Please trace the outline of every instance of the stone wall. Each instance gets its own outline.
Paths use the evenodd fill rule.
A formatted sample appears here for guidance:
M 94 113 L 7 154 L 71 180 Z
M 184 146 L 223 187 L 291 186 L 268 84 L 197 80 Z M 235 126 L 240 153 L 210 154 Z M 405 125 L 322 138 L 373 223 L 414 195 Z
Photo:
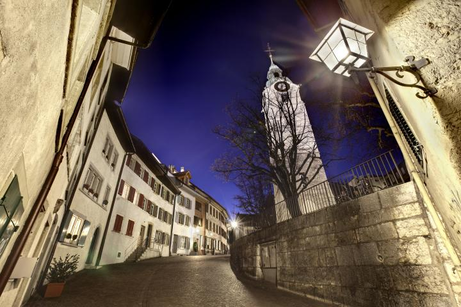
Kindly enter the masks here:
M 419 202 L 413 183 L 405 184 L 290 220 L 284 222 L 242 238 L 235 242 L 231 248 L 231 262 L 235 271 L 257 279 L 264 278 L 261 268 L 260 244 L 275 240 L 277 251 L 277 287 L 324 301 L 353 306 L 456 306 L 455 291 L 461 281 L 455 268 L 451 265 L 445 249 L 431 225 L 423 205 Z

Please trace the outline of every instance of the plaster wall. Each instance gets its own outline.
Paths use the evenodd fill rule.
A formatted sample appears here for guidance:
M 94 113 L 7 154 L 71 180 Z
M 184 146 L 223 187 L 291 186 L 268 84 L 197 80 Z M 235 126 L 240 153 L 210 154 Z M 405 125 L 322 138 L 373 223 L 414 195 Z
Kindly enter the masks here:
M 148 225 L 152 224 L 152 237 L 153 239 L 157 230 L 171 235 L 171 225 L 149 214 L 149 212 L 145 211 L 136 204 L 132 203 L 121 196 L 117 192 L 115 197 L 114 210 L 112 215 L 104 248 L 101 264 L 107 264 L 124 262 L 134 250 L 140 235 L 141 225 L 145 225 L 145 231 L 143 239 L 147 236 Z M 121 178 L 126 183 L 136 189 L 137 192 L 143 194 L 145 198 L 149 200 L 160 208 L 172 215 L 173 206 L 153 191 L 151 187 L 130 168 L 124 164 Z M 169 246 L 151 242 L 148 249 L 152 249 L 152 253 L 149 253 L 150 257 L 155 257 L 160 256 L 165 257 L 169 256 Z M 113 231 L 116 214 L 123 216 L 122 232 L 118 233 Z M 138 156 L 134 155 L 131 157 L 137 161 L 143 169 L 149 172 L 149 175 L 159 182 L 160 181 L 148 168 Z M 133 232 L 133 236 L 126 236 L 126 229 L 129 218 L 135 222 Z M 120 256 L 117 255 L 120 251 Z
M 387 86 L 424 149 L 426 162 L 422 170 L 427 187 L 442 218 L 449 235 L 459 255 L 461 250 L 461 109 L 459 102 L 459 94 L 461 82 L 461 60 L 459 56 L 461 45 L 461 8 L 459 1 L 443 0 L 403 1 L 382 1 L 356 0 L 354 1 L 345 1 L 350 14 L 356 22 L 375 31 L 375 35 L 369 41 L 369 49 L 374 65 L 379 66 L 402 65 L 404 57 L 410 55 L 429 58 L 431 64 L 421 69 L 421 74 L 427 85 L 438 89 L 437 97 L 422 99 L 415 97 L 416 90 L 396 86 L 380 77 L 375 80 L 385 98 L 383 84 Z
M 181 248 L 178 242 L 177 254 L 188 255 L 193 249 L 193 239 L 195 231 L 194 223 L 195 201 L 195 196 L 188 192 L 188 187 L 180 186 L 179 188 L 183 196 L 191 200 L 191 207 L 192 208 L 188 209 L 184 206 L 179 205 L 177 201 L 176 201 L 174 221 L 173 224 L 173 235 L 184 236 L 188 237 L 190 242 L 189 247 L 191 248 L 187 249 Z M 176 222 L 176 216 L 180 213 L 190 217 L 190 222 L 189 226 L 183 225 Z
M 237 240 L 231 247 L 231 264 L 236 272 L 257 279 L 264 279 L 261 260 L 261 245 L 268 242 L 275 242 L 276 246 L 277 287 L 328 303 L 342 304 L 349 306 L 456 306 L 459 301 L 457 293 L 461 280 L 458 272 L 451 262 L 437 231 L 426 214 L 425 206 L 420 202 L 414 184 L 410 182 L 335 206 L 324 209 L 280 223 Z
M 91 222 L 89 232 L 83 247 L 65 243 L 58 243 L 54 256 L 55 258 L 64 257 L 67 253 L 80 255 L 80 260 L 78 266 L 78 270 L 84 269 L 86 264 L 92 266 L 97 257 L 95 255 L 91 263 L 86 263 L 89 250 L 92 240 L 96 239 L 95 246 L 96 255 L 99 248 L 103 231 L 107 222 L 109 206 L 102 203 L 104 199 L 104 195 L 107 185 L 112 189 L 108 199 L 108 204 L 111 204 L 117 184 L 119 172 L 122 165 L 122 159 L 124 151 L 113 129 L 110 121 L 105 111 L 102 116 L 94 142 L 89 154 L 87 162 L 84 167 L 82 175 L 77 185 L 75 195 L 71 204 L 71 211 L 75 214 Z M 93 198 L 83 187 L 90 165 L 104 179 L 97 199 Z M 115 149 L 120 155 L 118 161 L 113 169 L 110 164 L 103 153 L 105 142 L 107 135 L 112 141 Z M 99 235 L 94 238 L 95 230 L 99 227 Z

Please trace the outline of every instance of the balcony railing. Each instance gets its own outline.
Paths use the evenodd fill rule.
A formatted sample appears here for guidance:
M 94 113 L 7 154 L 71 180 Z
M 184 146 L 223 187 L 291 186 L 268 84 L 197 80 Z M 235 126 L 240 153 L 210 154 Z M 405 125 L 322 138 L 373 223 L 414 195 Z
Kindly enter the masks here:
M 382 190 L 401 184 L 409 180 L 409 177 L 405 168 L 400 169 L 391 151 L 390 151 L 355 166 L 349 170 L 321 183 L 311 187 L 300 194 L 296 198 L 292 198 L 278 202 L 275 206 L 277 222 L 280 222 L 292 218 L 292 213 L 297 213 L 302 215 L 310 213 L 373 193 Z

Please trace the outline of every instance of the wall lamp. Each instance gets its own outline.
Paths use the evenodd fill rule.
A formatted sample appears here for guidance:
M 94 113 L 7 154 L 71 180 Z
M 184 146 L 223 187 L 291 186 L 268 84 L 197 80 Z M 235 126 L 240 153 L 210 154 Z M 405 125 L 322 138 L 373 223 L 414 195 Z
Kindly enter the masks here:
M 367 49 L 366 41 L 375 33 L 368 29 L 344 19 L 340 18 L 313 52 L 309 58 L 316 61 L 323 62 L 332 72 L 348 77 L 352 77 L 354 81 L 358 78 L 352 74 L 354 72 L 368 72 L 372 78 L 378 73 L 398 85 L 420 89 L 425 94 L 417 93 L 416 96 L 422 99 L 436 94 L 437 90 L 432 88 L 428 88 L 423 85 L 417 84 L 422 80 L 418 70 L 430 63 L 428 59 L 424 58 L 416 61 L 413 56 L 406 56 L 405 61 L 408 65 L 382 67 L 361 67 L 370 60 Z M 405 83 L 396 79 L 384 72 L 394 72 L 398 78 L 405 78 L 403 73 L 408 72 L 416 78 L 416 81 L 412 83 Z

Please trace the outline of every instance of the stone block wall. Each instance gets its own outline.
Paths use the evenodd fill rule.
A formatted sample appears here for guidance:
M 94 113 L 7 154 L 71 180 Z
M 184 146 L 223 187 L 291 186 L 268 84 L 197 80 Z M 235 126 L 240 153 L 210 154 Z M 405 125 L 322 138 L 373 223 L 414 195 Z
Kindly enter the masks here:
M 405 184 L 379 192 L 342 204 L 292 219 L 242 238 L 235 242 L 231 248 L 231 262 L 236 272 L 258 279 L 263 279 L 259 244 L 275 241 L 277 250 L 277 287 L 324 301 L 349 306 L 456 306 L 456 291 L 461 280 L 456 269 L 451 264 L 444 248 L 428 218 L 424 206 L 419 201 L 413 183 L 409 182 Z

